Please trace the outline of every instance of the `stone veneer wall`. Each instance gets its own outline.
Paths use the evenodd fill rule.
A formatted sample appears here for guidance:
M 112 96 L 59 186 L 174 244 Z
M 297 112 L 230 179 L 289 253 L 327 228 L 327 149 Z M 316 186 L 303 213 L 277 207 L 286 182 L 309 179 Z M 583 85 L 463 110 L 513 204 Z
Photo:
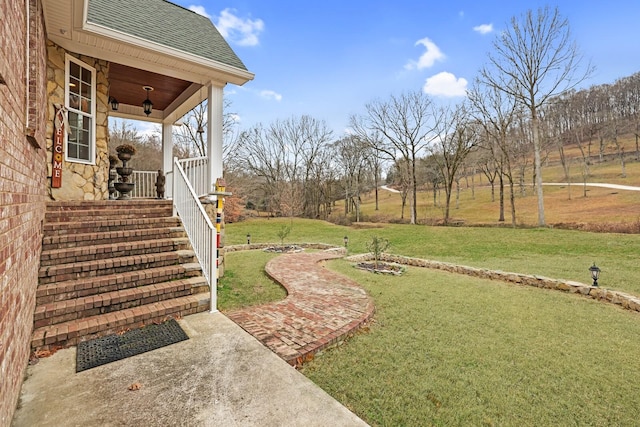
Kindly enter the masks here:
M 109 167 L 108 156 L 108 62 L 66 51 L 48 40 L 47 45 L 48 60 L 47 65 L 47 76 L 48 116 L 46 130 L 47 164 L 48 171 L 46 176 L 51 177 L 52 171 L 53 122 L 55 113 L 54 104 L 64 105 L 65 83 L 65 52 L 96 69 L 96 151 L 95 165 L 63 161 L 62 184 L 61 188 L 50 188 L 50 197 L 55 200 L 99 200 L 108 199 L 108 171 Z
M 422 259 L 382 253 L 381 260 L 387 262 L 392 262 L 404 265 L 436 269 L 454 273 L 467 275 L 480 278 L 503 281 L 518 284 L 579 294 L 594 299 L 618 305 L 633 311 L 640 312 L 640 297 L 622 292 L 588 285 L 578 282 L 560 279 L 549 278 L 541 276 L 491 270 Z M 373 255 L 369 254 L 355 255 L 347 258 L 348 261 L 357 262 L 373 260 Z
M 44 133 L 46 110 L 46 55 L 44 21 L 40 0 L 30 0 L 28 16 L 24 1 L 0 0 L 0 426 L 9 426 L 19 397 L 20 389 L 29 357 L 42 237 L 42 226 L 47 196 L 46 157 Z M 26 47 L 28 39 L 29 45 L 28 54 Z

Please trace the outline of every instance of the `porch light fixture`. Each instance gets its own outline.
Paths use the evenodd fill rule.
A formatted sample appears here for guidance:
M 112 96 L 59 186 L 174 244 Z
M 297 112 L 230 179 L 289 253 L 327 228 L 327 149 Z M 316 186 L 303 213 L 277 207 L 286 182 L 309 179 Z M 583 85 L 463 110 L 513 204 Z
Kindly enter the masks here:
M 117 111 L 119 107 L 119 102 L 115 98 L 110 96 L 109 99 L 109 103 L 113 111 Z
M 345 249 L 348 246 L 349 240 L 348 236 L 344 236 L 343 240 L 344 244 Z
M 147 96 L 145 100 L 144 100 L 142 104 L 144 112 L 148 117 L 151 114 L 153 105 L 149 98 L 149 92 L 154 90 L 154 88 L 150 86 L 143 86 L 143 89 L 147 92 Z
M 598 286 L 598 281 L 599 275 L 601 271 L 599 267 L 598 269 L 594 261 L 593 267 L 592 265 L 589 269 L 593 282 L 593 286 Z

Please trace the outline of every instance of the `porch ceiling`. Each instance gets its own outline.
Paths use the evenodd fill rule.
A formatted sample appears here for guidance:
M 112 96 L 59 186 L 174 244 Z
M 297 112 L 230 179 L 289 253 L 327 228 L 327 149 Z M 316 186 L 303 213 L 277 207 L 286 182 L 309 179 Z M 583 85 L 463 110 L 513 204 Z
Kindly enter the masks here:
M 177 120 L 207 97 L 206 85 L 211 84 L 223 86 L 229 83 L 241 85 L 253 79 L 254 75 L 246 70 L 208 57 L 204 57 L 154 40 L 143 38 L 136 34 L 90 21 L 87 17 L 90 0 L 42 0 L 48 39 L 69 51 L 110 62 L 109 80 L 110 86 L 109 95 L 117 99 L 120 104 L 119 110 L 110 114 L 121 117 L 170 123 Z M 152 86 L 155 90 L 149 93 L 153 105 L 153 112 L 149 117 L 145 116 L 141 105 L 147 95 L 142 86 Z M 163 0 L 159 5 L 169 8 L 168 12 L 186 15 L 186 19 L 193 19 L 191 12 Z M 172 26 L 174 22 L 163 18 L 156 22 L 156 26 Z M 187 33 L 193 28 L 177 27 L 178 34 Z M 146 2 L 136 1 L 139 7 L 151 7 Z M 126 8 L 129 3 L 122 3 L 122 7 Z M 212 25 L 209 21 L 198 23 Z
M 142 86 L 150 86 L 155 89 L 150 92 L 149 96 L 155 110 L 165 110 L 191 86 L 191 82 L 152 72 L 139 69 L 116 63 L 111 63 L 109 69 L 109 95 L 117 99 L 120 104 L 139 107 L 146 98 L 146 93 Z

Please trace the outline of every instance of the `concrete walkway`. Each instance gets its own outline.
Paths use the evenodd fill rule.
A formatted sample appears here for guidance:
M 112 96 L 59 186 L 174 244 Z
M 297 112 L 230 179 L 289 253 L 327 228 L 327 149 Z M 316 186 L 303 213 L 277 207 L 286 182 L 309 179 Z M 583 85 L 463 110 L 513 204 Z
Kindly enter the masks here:
M 300 253 L 281 255 L 271 260 L 266 267 L 267 274 L 286 288 L 288 295 L 284 300 L 256 307 L 251 307 L 226 313 L 227 316 L 290 364 L 299 365 L 316 352 L 343 339 L 371 318 L 374 312 L 374 302 L 357 283 L 341 275 L 331 272 L 319 264 L 321 261 L 338 258 L 342 256 L 331 251 L 313 253 Z
M 12 427 L 67 426 L 262 426 L 367 426 L 364 422 L 301 374 L 220 313 L 199 313 L 178 321 L 190 338 L 185 341 L 75 374 L 75 348 L 64 349 L 28 368 L 28 377 L 23 385 L 20 405 L 14 416 Z

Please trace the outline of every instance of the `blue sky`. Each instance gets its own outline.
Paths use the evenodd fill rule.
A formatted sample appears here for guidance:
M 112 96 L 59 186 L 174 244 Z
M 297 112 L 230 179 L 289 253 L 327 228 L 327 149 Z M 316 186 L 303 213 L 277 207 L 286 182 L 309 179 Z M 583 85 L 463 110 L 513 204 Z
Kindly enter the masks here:
M 306 114 L 325 121 L 338 137 L 343 135 L 350 114 L 365 113 L 365 104 L 377 98 L 384 99 L 404 91 L 424 90 L 440 102 L 463 100 L 465 85 L 470 85 L 483 63 L 498 32 L 506 27 L 511 17 L 542 6 L 558 7 L 562 15 L 568 18 L 575 41 L 586 59 L 596 66 L 595 74 L 582 86 L 607 83 L 640 71 L 640 3 L 633 0 L 585 1 L 558 1 L 554 3 L 540 1 L 474 0 L 425 1 L 413 0 L 334 1 L 194 0 L 171 0 L 210 18 L 251 72 L 255 73 L 255 79 L 241 87 L 230 85 L 225 89 L 225 97 L 232 101 L 232 111 L 238 114 L 241 127 L 247 128 L 257 123 L 269 124 L 273 121 Z

